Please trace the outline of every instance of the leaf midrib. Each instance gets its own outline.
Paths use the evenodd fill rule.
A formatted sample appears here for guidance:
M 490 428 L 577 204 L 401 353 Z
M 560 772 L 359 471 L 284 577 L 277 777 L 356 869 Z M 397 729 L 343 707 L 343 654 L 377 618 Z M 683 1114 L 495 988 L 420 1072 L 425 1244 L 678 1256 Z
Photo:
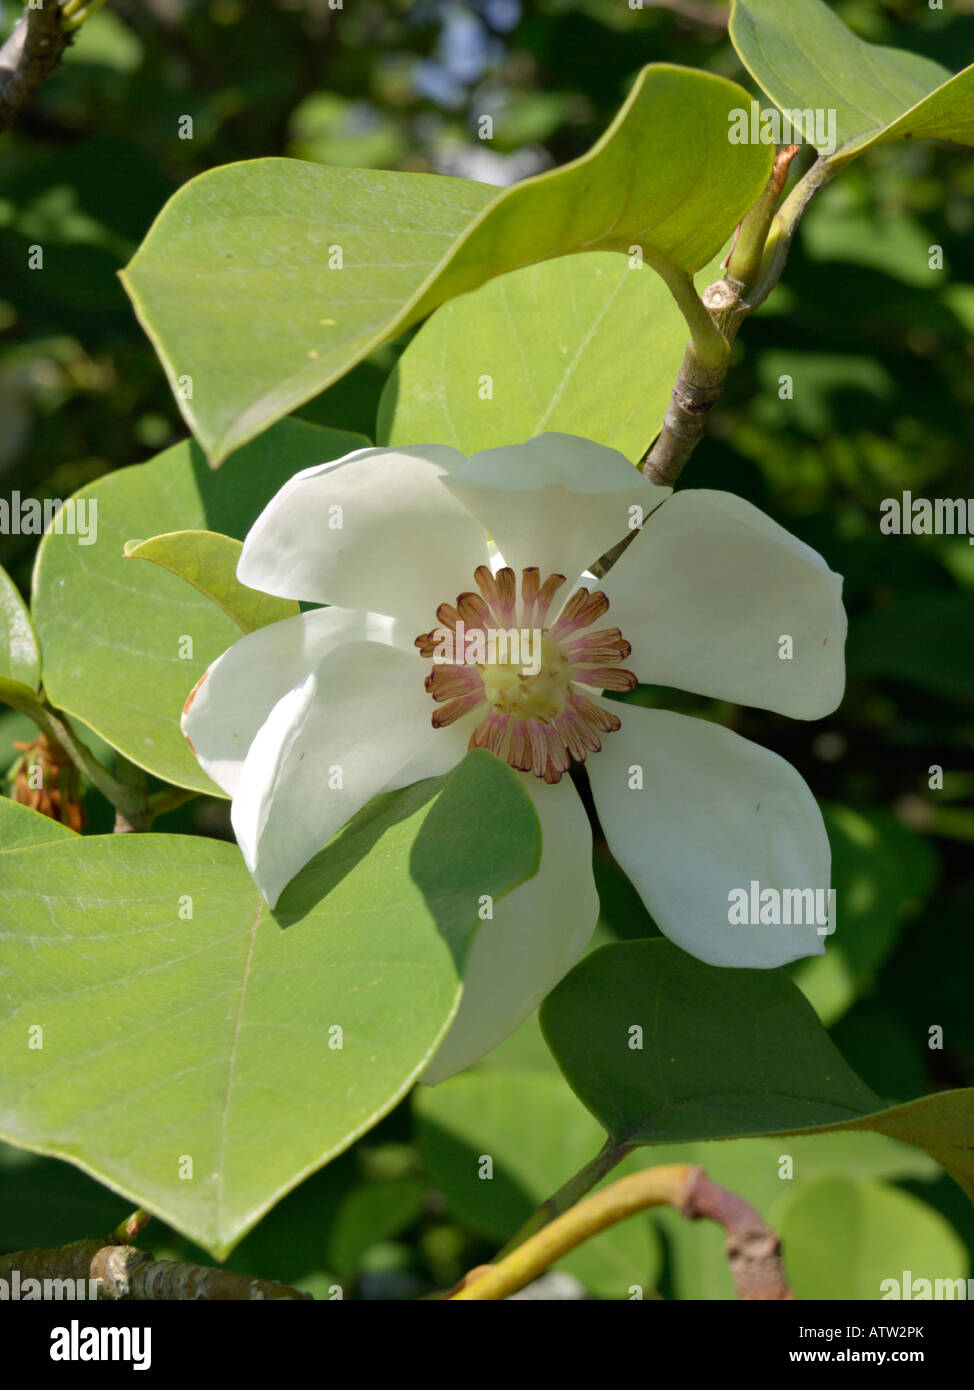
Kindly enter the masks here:
M 215 1200 L 215 1225 L 218 1232 L 223 1230 L 224 1187 L 226 1170 L 226 1151 L 228 1140 L 229 1118 L 242 1023 L 242 1018 L 255 947 L 257 931 L 262 918 L 265 905 L 263 898 L 258 894 L 256 911 L 251 926 L 247 952 L 240 989 L 240 994 L 228 1059 L 227 1082 L 222 1110 Z

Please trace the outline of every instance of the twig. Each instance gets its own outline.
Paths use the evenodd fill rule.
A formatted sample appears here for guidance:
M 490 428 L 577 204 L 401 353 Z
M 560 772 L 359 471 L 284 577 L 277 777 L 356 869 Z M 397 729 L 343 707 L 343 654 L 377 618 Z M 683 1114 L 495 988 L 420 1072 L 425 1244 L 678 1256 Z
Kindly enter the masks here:
M 121 1244 L 131 1244 L 152 1219 L 151 1214 L 142 1208 L 138 1208 L 116 1227 L 112 1237 Z
M 146 792 L 146 772 L 118 755 L 117 777 L 102 765 L 76 732 L 65 714 L 51 706 L 42 693 L 37 696 L 7 692 L 5 701 L 31 718 L 47 739 L 64 752 L 81 774 L 106 797 L 116 810 L 114 833 L 136 833 L 148 831 L 156 816 L 174 809 L 199 795 L 197 791 L 176 786 L 167 786 L 150 794 Z
M 116 760 L 116 780 L 118 785 L 126 789 L 127 799 L 124 803 L 115 802 L 116 810 L 114 833 L 138 833 L 148 831 L 151 825 L 146 788 L 147 782 L 146 772 L 118 753 Z
M 67 31 L 75 31 L 105 4 L 107 0 L 63 0 L 62 7 L 62 27 Z
M 702 305 L 727 351 L 721 356 L 700 353 L 698 344 L 705 338 L 698 328 L 687 348 L 671 397 L 661 432 L 642 462 L 643 473 L 656 484 L 673 485 L 703 434 L 709 414 L 722 391 L 727 373 L 731 346 L 744 319 L 766 298 L 782 273 L 798 220 L 816 191 L 832 176 L 828 161 L 818 160 L 778 210 L 779 200 L 798 146 L 789 146 L 778 153 L 767 185 L 740 225 L 727 264 L 727 274 L 704 290 Z
M 276 1281 L 255 1278 L 230 1271 L 183 1262 L 159 1261 L 129 1244 L 117 1243 L 113 1237 L 107 1242 L 96 1238 L 84 1239 L 56 1249 L 31 1249 L 0 1256 L 0 1276 L 8 1281 L 18 1271 L 21 1288 L 27 1279 L 43 1280 L 99 1280 L 97 1298 L 107 1300 L 152 1301 L 213 1301 L 310 1300 L 313 1296 Z
M 800 149 L 800 145 L 788 145 L 776 154 L 770 178 L 761 195 L 751 207 L 739 226 L 733 247 L 727 261 L 728 278 L 735 280 L 745 287 L 753 286 L 758 276 L 764 255 L 769 233 L 787 180 L 791 164 Z
M 670 1205 L 691 1220 L 704 1218 L 716 1221 L 727 1230 L 726 1250 L 738 1297 L 744 1300 L 788 1300 L 794 1298 L 784 1274 L 778 1238 L 752 1207 L 737 1196 L 709 1180 L 701 1168 L 690 1165 L 664 1165 L 643 1170 L 619 1180 L 561 1214 L 494 1265 L 473 1269 L 448 1296 L 448 1301 L 483 1301 L 504 1299 L 534 1280 L 572 1249 L 614 1223 L 655 1206 Z
M 690 1220 L 709 1219 L 721 1224 L 727 1233 L 725 1249 L 738 1297 L 743 1300 L 794 1300 L 794 1295 L 788 1284 L 782 1263 L 780 1240 L 755 1209 L 740 1197 L 708 1179 L 702 1168 L 697 1168 L 683 1212 Z
M 18 703 L 17 707 L 30 716 L 41 730 L 63 748 L 84 777 L 101 792 L 116 807 L 116 811 L 136 826 L 145 812 L 145 793 L 137 786 L 127 785 L 105 769 L 84 742 L 78 737 L 66 716 L 42 701 L 40 697 L 35 701 Z
M 58 62 L 71 39 L 71 34 L 62 28 L 60 4 L 53 0 L 39 8 L 28 8 L 16 22 L 10 35 L 0 50 L 0 131 L 6 129 L 16 118 Z

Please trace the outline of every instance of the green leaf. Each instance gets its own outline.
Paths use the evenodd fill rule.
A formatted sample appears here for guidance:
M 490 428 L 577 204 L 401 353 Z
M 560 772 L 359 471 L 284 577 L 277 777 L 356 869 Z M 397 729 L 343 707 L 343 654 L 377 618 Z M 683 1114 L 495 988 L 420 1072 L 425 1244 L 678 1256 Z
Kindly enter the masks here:
M 933 889 L 938 875 L 938 856 L 929 841 L 904 827 L 893 814 L 878 809 L 856 810 L 845 805 L 822 806 L 832 852 L 832 882 L 836 896 L 838 927 L 823 956 L 805 958 L 788 967 L 788 971 L 827 1027 L 840 1018 L 874 981 L 877 971 L 896 944 L 904 919 L 918 910 Z
M 464 1073 L 433 1088 L 417 1087 L 413 1100 L 418 1139 L 433 1184 L 445 1196 L 454 1214 L 479 1234 L 501 1247 L 545 1199 L 584 1166 L 602 1146 L 599 1127 L 584 1111 L 559 1075 L 489 1066 Z M 631 1285 L 654 1289 L 659 1273 L 660 1253 L 651 1222 L 643 1217 L 615 1225 L 558 1262 L 557 1267 L 574 1275 L 596 1296 L 614 1299 L 627 1299 Z M 492 1162 L 491 1176 L 486 1176 L 485 1158 Z
M 836 111 L 836 149 L 831 163 L 840 164 L 877 143 L 921 137 L 974 145 L 974 65 L 954 76 L 934 61 L 905 51 L 869 44 L 855 36 L 822 0 L 733 0 L 729 34 L 745 67 L 780 110 L 805 112 L 806 121 L 811 110 Z M 806 138 L 814 138 L 811 125 L 803 127 Z
M 777 1133 L 816 1133 L 836 1129 L 872 1130 L 923 1148 L 941 1163 L 969 1195 L 974 1196 L 974 1089 L 945 1092 L 887 1109 L 848 1067 L 803 996 L 783 972 L 728 969 L 703 965 L 663 939 L 630 941 L 604 947 L 580 961 L 541 1005 L 541 1022 L 545 1037 L 569 1084 L 617 1143 L 640 1145 Z
M 664 283 L 648 267 L 610 253 L 572 255 L 513 271 L 441 306 L 407 347 L 387 383 L 379 407 L 377 441 L 403 446 L 431 440 L 458 448 L 465 455 L 554 431 L 595 439 L 634 460 L 640 457 L 659 431 L 687 341 L 687 325 Z M 698 278 L 703 287 L 722 273 L 714 261 Z M 490 378 L 490 395 L 483 399 L 484 375 Z
M 890 1296 L 892 1279 L 901 1294 L 906 1270 L 914 1285 L 923 1278 L 933 1281 L 964 1279 L 964 1298 L 969 1264 L 967 1250 L 944 1217 L 916 1197 L 884 1183 L 835 1175 L 822 1177 L 799 1188 L 772 1220 L 785 1248 L 788 1275 L 797 1299 L 874 1300 Z
M 933 1155 L 974 1202 L 974 1087 L 935 1093 L 864 1117 L 835 1128 L 875 1131 L 914 1145 Z
M 0 700 L 19 708 L 25 702 L 30 703 L 40 686 L 40 655 L 29 613 L 15 585 L 6 572 L 0 566 Z
M 727 139 L 728 113 L 748 100 L 743 88 L 711 74 L 660 64 L 643 69 L 612 126 L 581 159 L 501 192 L 469 181 L 426 175 L 325 167 L 274 158 L 211 170 L 184 186 L 165 207 L 122 277 L 142 323 L 157 350 L 187 421 L 214 463 L 322 390 L 372 350 L 446 301 L 506 271 L 580 251 L 623 251 L 639 245 L 646 260 L 680 275 L 694 273 L 714 257 L 770 176 L 770 147 L 733 145 Z M 192 382 L 192 397 L 178 386 Z
M 77 838 L 75 832 L 65 825 L 27 807 L 14 802 L 6 796 L 0 796 L 0 852 L 34 846 L 60 840 Z
M 421 1217 L 424 1211 L 424 1189 L 422 1183 L 413 1178 L 401 1178 L 381 1182 L 359 1183 L 338 1207 L 329 1236 L 326 1250 L 328 1266 L 344 1277 L 351 1277 L 359 1267 L 363 1256 L 372 1246 L 395 1237 Z
M 130 537 L 186 528 L 217 531 L 241 539 L 271 496 L 298 470 L 338 457 L 362 445 L 362 438 L 293 421 L 281 424 L 213 474 L 195 443 L 187 442 L 167 450 L 148 463 L 112 472 L 82 491 L 98 501 L 98 544 L 80 548 L 72 536 L 47 533 L 41 542 L 35 574 L 33 613 L 45 655 L 45 687 L 54 705 L 81 720 L 134 763 L 171 783 L 216 795 L 224 795 L 201 770 L 179 731 L 179 716 L 189 692 L 211 662 L 241 636 L 238 625 L 205 596 L 156 565 L 132 566 L 123 554 Z
M 974 604 L 970 593 L 914 588 L 910 593 L 897 593 L 890 605 L 864 614 L 853 621 L 849 650 L 849 671 L 857 675 L 893 681 L 966 703 L 974 693 L 974 645 L 957 639 L 959 634 L 969 630 Z
M 376 1123 L 402 1097 L 440 1041 L 459 1002 L 463 962 L 477 926 L 479 894 L 503 895 L 536 871 L 541 846 L 537 819 L 519 779 L 491 755 L 477 751 L 447 777 L 419 783 L 373 801 L 290 885 L 273 915 L 258 895 L 234 846 L 212 840 L 165 835 L 76 837 L 5 856 L 0 911 L 7 937 L 0 1032 L 0 1136 L 18 1146 L 68 1159 L 222 1258 L 281 1196 Z M 43 1048 L 28 1047 L 28 1027 L 43 1027 Z M 477 837 L 458 831 L 477 815 Z M 44 891 L 43 921 L 36 912 L 38 884 Z
M 236 568 L 242 548 L 242 541 L 211 531 L 188 530 L 158 535 L 146 541 L 129 541 L 124 548 L 124 557 L 146 559 L 181 577 L 216 604 L 246 633 L 274 622 L 297 616 L 301 609 L 296 601 L 278 598 L 245 586 L 236 579 Z
M 846 1120 L 875 1107 L 876 1099 L 845 1064 L 807 1002 L 782 972 L 727 969 L 703 965 L 661 938 L 608 945 L 584 958 L 551 993 L 541 1009 L 542 1032 L 571 1086 L 617 1142 L 656 1143 L 754 1134 Z M 642 1049 L 629 1046 L 632 1027 L 642 1028 Z

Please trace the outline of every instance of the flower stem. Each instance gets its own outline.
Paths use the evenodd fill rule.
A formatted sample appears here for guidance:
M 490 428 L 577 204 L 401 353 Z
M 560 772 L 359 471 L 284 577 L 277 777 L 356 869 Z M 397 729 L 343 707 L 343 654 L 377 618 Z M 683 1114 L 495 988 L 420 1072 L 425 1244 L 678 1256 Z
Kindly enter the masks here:
M 669 1205 L 690 1220 L 709 1219 L 721 1224 L 727 1233 L 725 1249 L 738 1297 L 743 1300 L 789 1300 L 794 1297 L 784 1273 L 779 1239 L 756 1210 L 736 1194 L 712 1182 L 699 1166 L 683 1164 L 650 1167 L 621 1179 L 560 1214 L 493 1264 L 473 1269 L 447 1296 L 448 1301 L 492 1301 L 506 1298 L 528 1284 L 575 1247 L 611 1225 L 641 1211 L 660 1205 Z
M 38 700 L 22 707 L 44 733 L 53 738 L 67 753 L 86 779 L 100 791 L 124 815 L 130 819 L 137 818 L 144 812 L 144 791 L 117 778 L 99 763 L 87 745 L 78 737 L 66 716 L 54 709 L 45 701 Z
M 148 830 L 156 815 L 171 810 L 199 794 L 193 790 L 170 785 L 152 794 L 146 793 L 146 772 L 119 755 L 116 776 L 103 766 L 75 731 L 67 716 L 50 705 L 42 693 L 36 696 L 8 694 L 4 697 L 6 702 L 31 718 L 40 730 L 65 752 L 87 781 L 99 790 L 116 809 L 116 833 L 140 832 Z
M 690 1164 L 650 1167 L 620 1180 L 562 1213 L 471 1282 L 452 1295 L 450 1301 L 482 1301 L 503 1299 L 531 1282 L 571 1250 L 606 1228 L 636 1213 L 658 1205 L 683 1207 L 695 1169 Z

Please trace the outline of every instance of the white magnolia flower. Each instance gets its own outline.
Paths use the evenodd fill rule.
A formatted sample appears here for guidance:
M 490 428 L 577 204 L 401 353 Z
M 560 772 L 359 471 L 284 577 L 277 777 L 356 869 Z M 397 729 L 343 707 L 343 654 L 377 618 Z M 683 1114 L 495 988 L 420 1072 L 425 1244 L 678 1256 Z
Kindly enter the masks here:
M 819 808 L 800 775 L 780 757 L 713 722 L 607 700 L 601 694 L 651 682 L 812 720 L 836 708 L 844 685 L 842 581 L 817 554 L 751 505 L 725 492 L 654 487 L 618 452 L 572 436 L 551 434 L 466 459 L 451 447 L 369 448 L 296 474 L 267 505 L 245 541 L 237 573 L 242 583 L 275 595 L 331 605 L 247 634 L 213 664 L 187 703 L 182 726 L 202 766 L 232 798 L 232 824 L 250 872 L 272 907 L 291 878 L 375 794 L 450 770 L 471 746 L 487 747 L 521 771 L 540 820 L 544 845 L 538 874 L 497 903 L 472 945 L 459 1013 L 424 1079 L 435 1082 L 470 1064 L 516 1028 L 582 954 L 599 916 L 587 815 L 567 771 L 571 758 L 584 761 L 607 843 L 664 933 L 689 953 L 718 966 L 771 967 L 825 949 L 817 925 L 731 924 L 728 897 L 757 881 L 761 889 L 826 890 L 831 876 L 829 848 Z M 521 628 L 541 639 L 533 664 L 493 661 L 477 644 L 486 634 Z M 643 527 L 601 583 L 576 581 L 642 517 Z M 443 640 L 456 637 L 455 661 L 440 661 Z M 783 636 L 791 638 L 793 657 L 781 660 Z

